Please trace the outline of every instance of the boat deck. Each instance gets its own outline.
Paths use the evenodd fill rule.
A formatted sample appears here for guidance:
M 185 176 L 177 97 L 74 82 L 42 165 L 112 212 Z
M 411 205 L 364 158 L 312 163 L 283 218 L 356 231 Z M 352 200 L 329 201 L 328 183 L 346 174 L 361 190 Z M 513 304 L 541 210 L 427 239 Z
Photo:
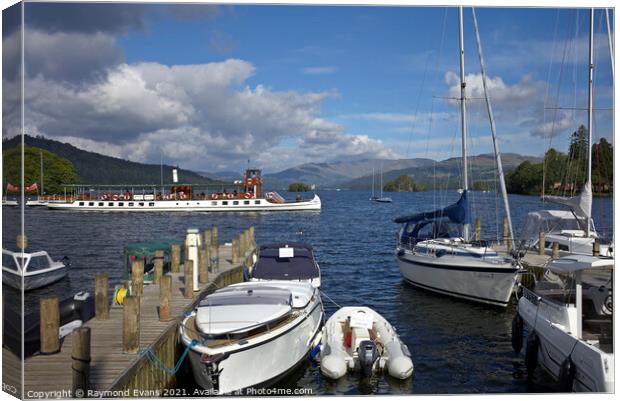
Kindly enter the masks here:
M 172 295 L 170 301 L 170 313 L 174 320 L 167 322 L 160 322 L 158 313 L 159 305 L 159 285 L 145 285 L 140 315 L 140 348 L 145 349 L 165 341 L 164 337 L 176 332 L 179 323 L 185 313 L 192 310 L 205 293 L 232 283 L 240 275 L 241 263 L 232 265 L 232 246 L 220 246 L 220 266 L 218 272 L 209 272 L 209 282 L 201 285 L 200 291 L 195 292 L 192 299 L 184 298 L 183 273 L 172 273 Z M 100 391 L 119 387 L 120 381 L 127 381 L 127 377 L 137 370 L 139 365 L 150 363 L 141 354 L 127 354 L 122 351 L 123 321 L 123 307 L 111 307 L 108 320 L 99 320 L 93 319 L 84 325 L 91 328 L 91 352 L 90 375 L 91 389 Z M 24 394 L 20 394 L 24 398 L 71 398 L 72 376 L 71 360 L 72 343 L 71 334 L 61 342 L 61 352 L 50 355 L 35 355 L 25 360 Z M 3 367 L 3 382 L 16 388 L 19 397 L 20 390 L 21 360 L 7 349 L 3 349 L 2 361 Z M 163 382 L 167 373 L 150 369 L 154 371 L 143 388 L 157 388 L 154 382 Z M 176 340 L 176 334 L 171 337 Z

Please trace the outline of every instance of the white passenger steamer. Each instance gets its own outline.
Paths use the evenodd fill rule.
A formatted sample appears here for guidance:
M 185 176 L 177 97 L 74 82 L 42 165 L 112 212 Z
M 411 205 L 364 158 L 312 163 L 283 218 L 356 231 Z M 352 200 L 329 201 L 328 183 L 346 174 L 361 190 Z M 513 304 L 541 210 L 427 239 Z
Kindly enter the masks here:
M 48 202 L 47 208 L 57 210 L 124 212 L 162 212 L 181 211 L 220 212 L 279 211 L 315 211 L 321 209 L 321 200 L 316 193 L 312 199 L 304 199 L 286 200 L 276 192 L 263 192 L 263 185 L 260 169 L 248 169 L 245 174 L 244 179 L 235 183 L 235 189 L 231 191 L 225 190 L 207 193 L 198 193 L 193 185 L 173 185 L 167 194 L 153 187 L 148 191 L 137 192 L 132 189 L 125 189 L 115 192 L 108 192 L 95 196 L 91 195 L 91 191 L 65 197 L 66 202 Z

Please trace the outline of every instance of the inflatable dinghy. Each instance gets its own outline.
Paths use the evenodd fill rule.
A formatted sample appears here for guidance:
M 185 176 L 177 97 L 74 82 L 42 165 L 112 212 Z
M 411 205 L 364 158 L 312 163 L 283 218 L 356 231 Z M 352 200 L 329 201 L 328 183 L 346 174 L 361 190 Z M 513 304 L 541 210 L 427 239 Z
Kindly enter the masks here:
M 343 307 L 336 312 L 329 319 L 323 329 L 321 349 L 321 372 L 326 376 L 333 379 L 337 379 L 345 375 L 349 371 L 360 371 L 366 376 L 370 376 L 376 372 L 386 371 L 391 376 L 398 379 L 405 379 L 412 376 L 414 368 L 408 347 L 401 341 L 393 327 L 378 313 L 367 307 Z

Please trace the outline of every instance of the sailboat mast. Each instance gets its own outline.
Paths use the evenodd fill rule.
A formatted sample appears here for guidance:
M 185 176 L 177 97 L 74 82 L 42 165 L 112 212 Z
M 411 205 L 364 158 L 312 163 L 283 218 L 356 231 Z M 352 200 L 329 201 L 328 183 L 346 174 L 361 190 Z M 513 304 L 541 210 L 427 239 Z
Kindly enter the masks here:
M 463 186 L 463 190 L 465 194 L 468 189 L 468 174 L 467 151 L 467 139 L 466 116 L 466 107 L 465 103 L 466 95 L 465 89 L 466 85 L 465 83 L 464 48 L 463 21 L 463 10 L 461 5 L 458 8 L 459 32 L 460 62 L 460 82 L 461 92 L 460 97 L 461 119 L 462 143 Z M 463 225 L 463 236 L 466 241 L 469 237 L 469 225 L 466 221 Z
M 380 197 L 383 198 L 383 188 L 382 171 L 382 163 L 381 161 L 380 168 Z
M 586 186 L 591 187 L 592 161 L 592 132 L 593 92 L 593 42 L 594 20 L 594 8 L 590 8 L 590 20 L 589 43 L 589 49 L 588 96 L 588 117 L 587 121 L 588 127 L 588 153 L 587 158 L 588 162 L 587 167 L 587 177 Z M 590 236 L 591 207 L 587 210 L 586 231 L 586 237 Z
M 509 204 L 500 152 L 496 133 L 496 129 L 491 102 L 488 92 L 487 85 L 486 71 L 481 43 L 475 10 L 472 6 L 472 13 L 476 38 L 478 52 L 480 64 L 482 80 L 486 103 L 491 128 L 494 150 L 500 183 L 500 187 L 502 194 L 506 216 L 509 228 L 510 237 L 514 238 L 513 228 L 512 224 Z M 510 242 L 512 248 L 514 246 L 513 241 Z
M 611 32 L 610 27 L 609 10 L 605 9 L 606 16 L 606 20 L 608 39 L 608 45 L 610 53 L 611 67 L 611 73 L 612 83 L 614 79 L 614 54 L 613 49 Z
M 42 151 L 40 151 L 40 171 L 41 183 L 41 187 L 40 192 L 42 196 L 44 192 L 44 188 L 43 179 L 44 181 L 43 174 L 43 162 Z

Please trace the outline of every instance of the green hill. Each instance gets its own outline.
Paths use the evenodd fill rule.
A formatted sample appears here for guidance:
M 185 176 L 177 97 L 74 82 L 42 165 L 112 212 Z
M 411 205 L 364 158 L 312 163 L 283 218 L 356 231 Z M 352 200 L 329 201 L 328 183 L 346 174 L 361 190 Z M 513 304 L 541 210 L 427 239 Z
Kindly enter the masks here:
M 79 149 L 68 143 L 64 143 L 42 137 L 34 137 L 26 135 L 23 140 L 27 145 L 46 150 L 70 161 L 77 171 L 77 178 L 76 183 L 81 184 L 106 185 L 119 184 L 139 184 L 158 185 L 161 181 L 161 166 L 157 164 L 142 164 Z M 196 184 L 216 184 L 220 182 L 187 170 L 179 169 L 179 181 L 183 183 Z M 17 136 L 3 141 L 3 149 L 7 150 L 18 146 L 21 139 Z M 172 166 L 164 164 L 163 169 L 164 184 L 172 184 Z
M 77 172 L 73 164 L 68 160 L 46 150 L 26 145 L 24 147 L 24 177 L 25 185 L 30 187 L 34 182 L 38 184 L 40 191 L 41 181 L 41 157 L 43 164 L 43 188 L 46 193 L 61 193 L 63 190 L 62 184 L 72 184 L 77 182 Z M 7 149 L 3 149 L 3 181 L 5 188 L 8 183 L 19 187 L 21 179 L 21 145 Z

